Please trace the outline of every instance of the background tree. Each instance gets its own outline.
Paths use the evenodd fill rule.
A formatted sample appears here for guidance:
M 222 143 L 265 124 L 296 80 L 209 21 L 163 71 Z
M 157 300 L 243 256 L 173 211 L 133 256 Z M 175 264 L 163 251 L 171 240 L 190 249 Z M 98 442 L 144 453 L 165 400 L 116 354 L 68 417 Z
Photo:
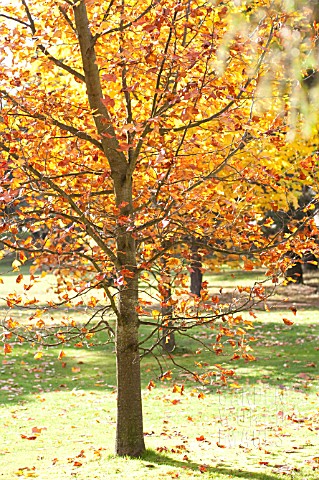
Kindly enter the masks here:
M 200 296 L 190 296 L 183 265 L 190 262 L 194 253 L 186 238 L 196 239 L 197 247 L 215 253 L 241 256 L 248 271 L 258 264 L 268 265 L 268 275 L 276 277 L 282 256 L 296 236 L 294 230 L 285 238 L 265 237 L 258 222 L 266 203 L 276 202 L 286 189 L 287 179 L 282 173 L 283 160 L 298 172 L 300 158 L 282 158 L 280 154 L 288 128 L 294 77 L 284 72 L 278 59 L 284 52 L 288 37 L 295 41 L 294 61 L 300 60 L 311 39 L 307 30 L 307 20 L 312 11 L 305 5 L 297 11 L 283 11 L 276 3 L 271 7 L 255 2 L 250 5 L 175 1 L 125 2 L 121 0 L 100 3 L 93 0 L 63 1 L 7 1 L 1 12 L 2 53 L 0 91 L 2 105 L 1 136 L 1 206 L 3 255 L 15 251 L 14 270 L 28 260 L 32 261 L 30 284 L 25 287 L 27 293 L 36 282 L 35 269 L 54 268 L 58 276 L 59 304 L 68 307 L 85 301 L 90 308 L 98 307 L 85 325 L 77 325 L 71 320 L 58 327 L 47 325 L 41 316 L 52 304 L 30 314 L 30 326 L 19 337 L 46 344 L 62 344 L 75 338 L 90 341 L 94 333 L 102 328 L 115 333 L 118 399 L 116 452 L 121 455 L 140 455 L 144 450 L 140 377 L 140 342 L 138 331 L 140 323 L 150 325 L 155 339 L 153 347 L 143 350 L 150 353 L 161 340 L 156 333 L 168 327 L 168 334 L 206 324 L 214 328 L 222 320 L 214 351 L 220 354 L 227 321 L 227 335 L 233 335 L 237 358 L 252 359 L 238 323 L 242 320 L 238 313 L 266 296 L 262 286 L 257 284 L 242 301 L 223 306 L 216 297 L 212 302 L 204 283 Z M 147 285 L 154 274 L 159 306 L 148 312 L 149 301 L 139 294 L 139 279 Z M 7 353 L 11 332 L 23 327 L 11 318 L 4 320 Z M 172 284 L 156 286 L 169 270 L 174 272 L 174 299 L 168 294 Z M 7 300 L 9 308 L 19 304 L 30 307 L 30 301 L 12 293 Z M 167 310 L 174 302 L 174 318 L 168 323 Z M 100 304 L 95 289 L 103 289 L 104 300 Z M 311 170 L 315 159 L 311 154 L 305 170 Z M 114 329 L 107 315 L 111 311 L 115 319 Z M 31 233 L 45 231 L 36 239 Z M 89 292 L 89 301 L 80 298 Z

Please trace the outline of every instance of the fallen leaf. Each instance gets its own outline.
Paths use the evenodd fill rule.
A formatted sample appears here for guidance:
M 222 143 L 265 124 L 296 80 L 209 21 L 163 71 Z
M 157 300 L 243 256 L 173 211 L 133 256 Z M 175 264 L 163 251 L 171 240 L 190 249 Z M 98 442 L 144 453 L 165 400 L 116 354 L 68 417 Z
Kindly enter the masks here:
M 216 442 L 216 445 L 220 448 L 226 448 L 226 446 L 221 444 L 218 442 Z
M 293 325 L 294 323 L 294 322 L 288 319 L 284 318 L 282 319 L 285 324 L 289 326 Z
M 199 465 L 199 467 L 198 467 L 201 473 L 203 473 L 207 471 L 207 465 Z

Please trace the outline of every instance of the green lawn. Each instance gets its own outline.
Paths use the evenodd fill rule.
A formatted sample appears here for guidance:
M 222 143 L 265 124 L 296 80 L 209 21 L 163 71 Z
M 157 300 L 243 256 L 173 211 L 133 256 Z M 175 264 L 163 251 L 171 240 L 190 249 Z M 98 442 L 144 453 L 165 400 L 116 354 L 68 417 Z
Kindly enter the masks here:
M 319 475 L 319 392 L 318 385 L 319 310 L 300 308 L 295 317 L 291 311 L 259 312 L 252 335 L 257 339 L 253 345 L 256 362 L 229 362 L 229 356 L 216 356 L 192 343 L 188 337 L 178 335 L 174 361 L 189 369 L 201 371 L 200 365 L 206 364 L 207 371 L 218 372 L 217 364 L 236 369 L 236 375 L 230 379 L 228 387 L 220 387 L 214 374 L 206 385 L 200 385 L 189 379 L 189 374 L 172 365 L 168 357 L 159 354 L 163 369 L 172 371 L 172 380 L 158 380 L 159 370 L 155 358 L 147 357 L 142 360 L 145 440 L 148 450 L 142 459 L 117 458 L 113 455 L 114 447 L 116 405 L 115 370 L 113 345 L 107 342 L 107 335 L 102 333 L 94 340 L 97 345 L 93 347 L 77 348 L 70 345 L 63 349 L 66 356 L 58 360 L 60 348 L 46 349 L 40 359 L 34 359 L 35 350 L 29 345 L 15 345 L 12 354 L 0 357 L 0 425 L 2 437 L 0 448 L 0 479 L 9 480 L 13 478 L 38 478 L 42 480 L 143 478 L 196 478 L 220 480 L 241 479 L 270 480 L 285 478 L 316 480 Z M 216 276 L 209 279 L 212 285 L 233 286 L 231 272 L 229 277 Z M 203 328 L 195 333 L 201 338 L 209 337 L 211 330 Z M 84 311 L 73 311 L 72 315 L 79 321 L 83 320 Z M 287 317 L 296 322 L 291 326 L 285 325 L 282 319 Z M 42 285 L 40 294 L 45 301 L 47 293 Z M 14 310 L 9 315 L 24 315 L 20 309 Z M 248 284 L 251 280 L 247 274 L 240 279 Z M 157 385 L 150 390 L 146 388 L 151 380 Z M 146 337 L 148 330 L 144 328 L 140 333 Z M 47 276 L 45 280 L 54 281 L 54 276 Z M 0 314 L 5 315 L 4 303 Z

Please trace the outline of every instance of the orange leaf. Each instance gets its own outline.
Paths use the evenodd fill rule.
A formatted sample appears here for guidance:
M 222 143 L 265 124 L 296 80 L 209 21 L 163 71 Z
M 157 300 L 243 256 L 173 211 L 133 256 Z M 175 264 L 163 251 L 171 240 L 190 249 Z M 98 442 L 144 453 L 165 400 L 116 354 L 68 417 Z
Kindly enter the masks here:
M 199 467 L 198 467 L 201 473 L 203 473 L 207 471 L 207 466 L 203 465 L 199 465 Z
M 147 388 L 147 389 L 151 391 L 151 389 L 155 387 L 157 385 L 152 381 L 154 380 L 151 380 L 148 385 Z
M 4 353 L 7 354 L 12 352 L 12 348 L 10 344 L 4 344 Z
M 284 318 L 283 317 L 283 321 L 286 325 L 290 326 L 294 324 L 294 322 L 288 319 Z
M 252 271 L 254 269 L 254 265 L 253 262 L 246 258 L 244 260 L 244 269 L 247 271 Z

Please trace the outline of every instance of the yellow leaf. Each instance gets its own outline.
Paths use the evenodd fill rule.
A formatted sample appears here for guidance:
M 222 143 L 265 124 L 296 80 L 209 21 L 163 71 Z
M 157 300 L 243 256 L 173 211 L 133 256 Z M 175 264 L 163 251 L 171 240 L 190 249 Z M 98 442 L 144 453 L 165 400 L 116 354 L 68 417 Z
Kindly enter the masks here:
M 245 335 L 246 333 L 246 331 L 244 329 L 240 328 L 237 329 L 237 334 L 240 335 Z
M 12 263 L 13 272 L 14 271 L 18 271 L 20 266 L 21 266 L 21 262 L 19 260 L 15 259 Z
M 43 356 L 43 352 L 41 351 L 39 351 L 34 355 L 34 359 L 39 359 Z

